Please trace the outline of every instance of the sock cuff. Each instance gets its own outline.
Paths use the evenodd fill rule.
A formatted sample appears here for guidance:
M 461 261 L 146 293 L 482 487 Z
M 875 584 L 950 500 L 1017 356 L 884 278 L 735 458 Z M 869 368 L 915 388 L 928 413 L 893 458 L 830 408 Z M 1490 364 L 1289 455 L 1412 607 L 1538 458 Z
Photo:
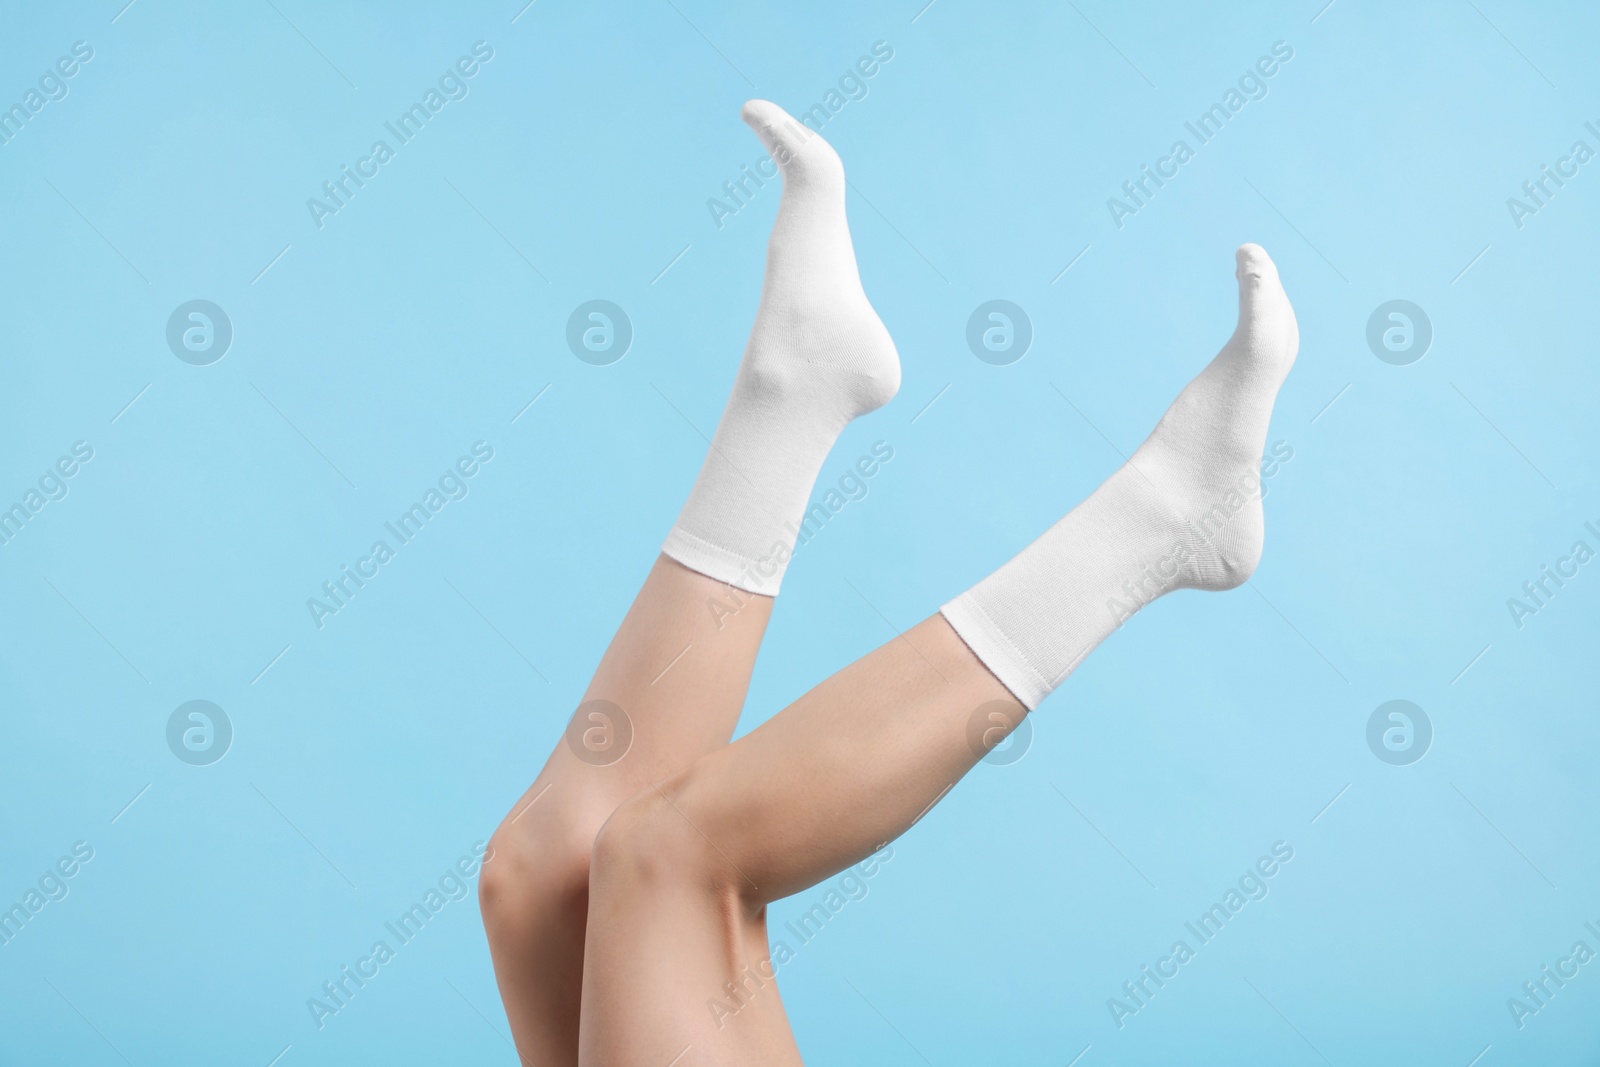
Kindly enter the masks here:
M 780 561 L 775 557 L 767 557 L 763 560 L 753 560 L 746 556 L 710 542 L 675 525 L 669 533 L 661 549 L 663 553 L 688 568 L 720 582 L 754 594 L 774 597 L 778 594 L 788 561 L 787 557 Z M 770 575 L 763 576 L 759 571 L 763 563 L 774 568 Z
M 1031 712 L 1049 695 L 1054 686 L 1005 635 L 1000 627 L 978 603 L 969 591 L 942 606 L 940 612 L 962 640 L 999 681 Z

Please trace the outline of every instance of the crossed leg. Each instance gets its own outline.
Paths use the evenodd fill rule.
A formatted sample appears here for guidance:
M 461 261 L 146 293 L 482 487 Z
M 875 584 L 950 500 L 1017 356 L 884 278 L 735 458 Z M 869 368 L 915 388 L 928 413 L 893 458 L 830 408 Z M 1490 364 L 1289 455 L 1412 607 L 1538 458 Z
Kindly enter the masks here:
M 832 148 L 770 103 L 751 102 L 743 115 L 766 143 L 783 174 L 784 191 L 771 240 L 761 305 L 734 389 L 691 497 L 601 663 L 567 734 L 535 781 L 495 832 L 480 884 L 480 901 L 498 981 L 519 1053 L 526 1063 L 544 1067 L 576 1064 L 592 846 L 599 827 L 625 799 L 727 743 L 739 717 L 759 646 L 819 469 L 845 424 L 890 400 L 899 385 L 899 362 L 892 343 L 861 288 L 846 220 L 843 169 Z
M 553 751 L 540 774 L 495 832 L 480 883 L 480 905 L 506 1012 L 522 1060 L 536 1066 L 576 1063 L 591 849 L 597 830 L 621 802 L 655 780 L 681 770 L 699 756 L 725 744 L 735 728 L 773 600 L 751 595 L 741 610 L 716 622 L 707 605 L 727 599 L 728 587 L 660 556 L 601 661 L 569 738 Z M 610 701 L 628 717 L 624 722 L 602 705 L 593 722 L 586 717 L 592 700 Z M 632 736 L 625 754 L 606 749 L 622 743 L 630 723 Z M 590 730 L 604 732 L 587 748 L 582 735 Z
M 1239 250 L 1240 326 L 1219 355 L 1182 393 L 1136 454 L 1091 496 L 1005 566 L 911 631 L 833 676 L 748 735 L 629 800 L 610 817 L 596 840 L 592 861 L 580 1035 L 580 1063 L 597 1067 L 702 1067 L 801 1062 L 774 984 L 765 926 L 765 906 L 860 861 L 907 828 L 983 754 L 968 739 L 968 723 L 993 708 L 1011 729 L 1129 615 L 1173 588 L 1228 589 L 1246 581 L 1260 559 L 1264 534 L 1259 465 L 1273 403 L 1298 349 L 1298 328 L 1274 266 L 1261 248 L 1247 244 Z M 740 1005 L 731 1019 L 707 1006 L 726 997 Z
M 861 291 L 844 216 L 844 173 L 831 149 L 770 104 L 745 108 L 784 172 L 784 187 L 756 329 L 699 482 L 587 694 L 620 705 L 635 731 L 632 752 L 615 763 L 588 758 L 581 744 L 558 747 L 537 781 L 501 826 L 479 890 L 497 971 L 521 1055 L 540 1066 L 578 1062 L 602 1067 L 800 1062 L 768 966 L 764 907 L 861 859 L 909 826 L 982 754 L 968 740 L 968 721 L 986 705 L 1010 729 L 1128 616 L 1172 588 L 1230 589 L 1250 576 L 1262 552 L 1259 464 L 1274 398 L 1298 351 L 1298 330 L 1272 261 L 1255 245 L 1239 249 L 1240 326 L 1218 357 L 1182 392 L 1146 443 L 1101 488 L 1009 563 L 906 635 L 836 675 L 732 747 L 720 747 L 734 726 L 775 592 L 818 469 L 844 424 L 891 398 L 900 378 L 893 346 Z M 732 1021 L 712 1017 L 705 1004 L 736 989 L 750 994 Z M 696 643 L 698 656 L 663 672 Z
M 828 679 L 758 729 L 627 802 L 608 820 L 595 843 L 582 1002 L 581 1064 L 645 1067 L 802 1063 L 774 982 L 766 928 L 766 906 L 867 857 L 905 830 L 981 756 L 967 742 L 967 724 L 975 709 L 989 704 L 1014 727 L 1025 710 L 941 617 L 935 616 Z M 731 1017 L 708 1006 L 731 999 L 739 1008 Z

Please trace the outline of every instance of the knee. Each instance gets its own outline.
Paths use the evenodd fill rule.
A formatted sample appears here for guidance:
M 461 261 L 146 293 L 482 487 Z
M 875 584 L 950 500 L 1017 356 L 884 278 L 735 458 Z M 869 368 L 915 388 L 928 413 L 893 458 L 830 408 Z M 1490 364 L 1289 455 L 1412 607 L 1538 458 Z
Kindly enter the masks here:
M 480 910 L 492 933 L 496 927 L 522 928 L 529 918 L 548 911 L 581 908 L 586 900 L 591 850 L 599 819 L 577 812 L 554 810 L 540 813 L 538 819 L 525 809 L 511 811 L 492 835 L 480 873 L 478 891 Z
M 590 864 L 592 882 L 606 891 L 654 891 L 671 884 L 712 890 L 737 887 L 729 876 L 733 870 L 729 859 L 713 845 L 696 816 L 685 808 L 691 807 L 685 795 L 692 770 L 655 786 L 645 788 L 616 809 L 595 837 Z

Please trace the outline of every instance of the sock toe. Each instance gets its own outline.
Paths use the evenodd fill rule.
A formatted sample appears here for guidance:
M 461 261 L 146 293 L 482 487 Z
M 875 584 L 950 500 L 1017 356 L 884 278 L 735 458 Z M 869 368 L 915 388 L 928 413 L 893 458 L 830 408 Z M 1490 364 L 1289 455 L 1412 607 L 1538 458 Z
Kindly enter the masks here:
M 1285 331 L 1298 336 L 1291 307 L 1276 265 L 1262 246 L 1247 242 L 1238 248 L 1236 255 L 1236 277 L 1239 288 L 1240 325 L 1254 330 Z
M 794 131 L 800 125 L 782 107 L 767 100 L 754 99 L 745 103 L 741 111 L 741 119 L 754 130 L 781 165 L 785 162 L 784 157 L 793 156 L 799 147 Z
M 778 125 L 782 120 L 790 117 L 786 111 L 773 102 L 759 98 L 754 98 L 745 102 L 741 110 L 741 117 L 748 125 L 758 130 L 764 127 Z
M 887 403 L 899 387 L 900 369 L 894 343 L 862 290 L 847 222 L 842 163 L 823 139 L 769 101 L 752 100 L 743 107 L 743 118 L 762 139 L 783 171 L 781 199 L 769 243 L 761 302 L 735 385 L 699 479 L 663 548 L 665 554 L 693 570 L 751 593 L 775 596 L 800 531 L 804 528 L 817 475 L 841 431 L 855 418 Z M 757 169 L 771 177 L 764 160 Z
M 781 107 L 770 101 L 756 99 L 745 102 L 740 116 L 758 135 L 786 177 L 804 177 L 808 179 L 827 177 L 843 180 L 843 166 L 836 153 L 819 134 L 803 125 Z
M 1278 281 L 1278 272 L 1276 266 L 1264 248 L 1255 243 L 1247 243 L 1240 246 L 1236 252 L 1237 269 L 1235 274 L 1243 285 L 1247 279 L 1254 279 L 1258 281 Z
M 782 120 L 789 117 L 785 111 L 773 102 L 762 99 L 751 99 L 744 104 L 741 110 L 741 119 L 765 138 L 767 129 L 777 126 Z

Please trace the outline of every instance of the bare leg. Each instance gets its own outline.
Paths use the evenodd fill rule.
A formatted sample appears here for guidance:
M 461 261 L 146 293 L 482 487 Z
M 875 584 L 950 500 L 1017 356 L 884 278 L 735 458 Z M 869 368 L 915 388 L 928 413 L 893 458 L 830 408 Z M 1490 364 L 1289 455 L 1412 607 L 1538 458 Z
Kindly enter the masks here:
M 765 905 L 858 862 L 901 833 L 982 756 L 968 742 L 968 725 L 976 709 L 992 703 L 1014 727 L 1026 711 L 938 615 L 834 675 L 740 741 L 703 757 L 689 771 L 645 791 L 618 810 L 596 841 L 584 977 L 581 1064 L 617 1067 L 661 1067 L 690 1047 L 679 1066 L 800 1063 L 768 963 Z M 712 1000 L 727 1001 L 730 980 L 745 1002 L 731 1019 L 709 1008 Z
M 575 1063 L 591 849 L 597 829 L 621 802 L 651 782 L 683 769 L 700 756 L 726 744 L 738 719 L 774 600 L 733 590 L 660 556 L 601 661 L 583 701 L 606 700 L 623 710 L 627 721 L 590 720 L 581 706 L 577 728 L 553 751 L 540 774 L 495 832 L 480 884 L 480 903 L 504 1003 L 521 1058 L 538 1066 Z M 745 605 L 732 615 L 714 614 L 709 605 L 738 597 Z M 606 744 L 621 744 L 631 722 L 632 742 L 620 759 Z M 600 705 L 593 713 L 617 720 L 617 715 Z M 592 730 L 587 747 L 580 734 Z
M 1178 397 L 1160 424 L 1125 466 L 1016 558 L 911 632 L 838 673 L 737 743 L 704 756 L 685 772 L 643 791 L 616 811 L 595 840 L 579 1063 L 602 1067 L 799 1062 L 776 992 L 766 951 L 765 906 L 857 862 L 906 829 L 982 756 L 968 734 L 973 718 L 997 710 L 1008 731 L 1129 615 L 1172 588 L 1227 589 L 1246 581 L 1260 559 L 1264 532 L 1259 468 L 1273 402 L 1298 350 L 1298 329 L 1273 264 L 1262 249 L 1247 244 L 1238 253 L 1240 325 L 1220 354 Z M 731 993 L 743 1002 L 731 1020 L 710 1007 Z
M 754 101 L 743 114 L 770 148 L 783 174 L 784 192 L 771 239 L 761 305 L 737 380 L 699 480 L 658 561 L 600 664 L 566 739 L 493 837 L 494 859 L 485 866 L 479 893 L 496 971 L 518 1048 L 526 1061 L 543 1067 L 576 1063 L 591 850 L 596 831 L 622 800 L 727 742 L 739 716 L 772 600 L 786 565 L 818 470 L 845 424 L 891 399 L 901 376 L 895 349 L 860 286 L 846 220 L 843 167 L 830 146 L 771 104 Z

